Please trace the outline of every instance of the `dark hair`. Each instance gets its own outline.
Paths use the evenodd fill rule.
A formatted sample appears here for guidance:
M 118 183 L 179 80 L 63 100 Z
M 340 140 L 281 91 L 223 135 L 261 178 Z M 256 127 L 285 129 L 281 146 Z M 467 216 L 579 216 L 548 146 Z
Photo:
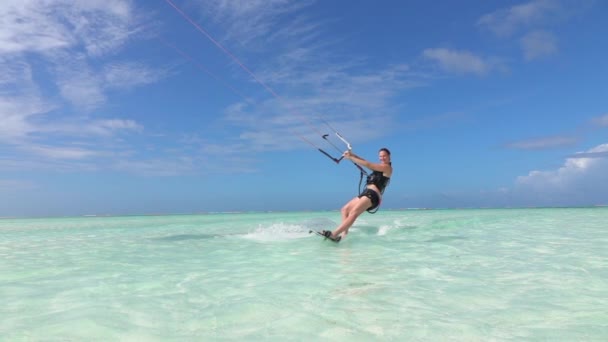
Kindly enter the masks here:
M 383 151 L 386 152 L 390 157 L 391 153 L 387 148 L 382 148 L 378 151 L 381 152 Z

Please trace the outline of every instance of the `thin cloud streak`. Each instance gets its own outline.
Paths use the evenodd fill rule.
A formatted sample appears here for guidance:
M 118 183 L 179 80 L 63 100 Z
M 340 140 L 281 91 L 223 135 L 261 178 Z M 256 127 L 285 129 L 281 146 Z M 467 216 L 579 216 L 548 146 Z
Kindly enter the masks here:
M 0 96 L 0 121 L 3 123 L 0 126 L 0 142 L 10 143 L 14 144 L 20 142 L 30 134 L 39 131 L 39 127 L 29 119 L 35 116 L 46 113 L 54 107 L 52 105 L 44 102 L 37 96 L 31 95 L 32 96 L 12 97 L 4 97 Z
M 267 39 L 273 37 L 273 32 L 279 31 L 285 25 L 284 18 L 287 16 L 298 12 L 314 3 L 316 1 L 266 0 L 240 1 L 221 0 L 200 1 L 200 13 L 206 18 L 213 20 L 217 25 L 222 27 L 222 40 L 227 41 L 233 41 L 253 49 L 251 42 Z M 306 24 L 292 27 L 290 36 L 297 35 L 314 30 L 314 26 L 306 29 Z
M 601 116 L 593 118 L 592 120 L 592 124 L 599 127 L 608 127 L 608 113 Z
M 31 152 L 39 155 L 49 159 L 83 159 L 93 157 L 99 153 L 96 151 L 87 149 L 70 147 L 44 146 L 29 146 L 27 149 Z
M 106 102 L 107 98 L 103 90 L 103 86 L 102 81 L 95 73 L 84 58 L 67 58 L 57 61 L 55 72 L 57 76 L 57 83 L 62 97 L 68 101 L 73 106 L 87 111 L 91 111 L 99 107 Z
M 568 158 L 576 159 L 583 158 L 604 158 L 608 157 L 608 151 L 603 151 L 601 152 L 580 152 L 569 156 Z
M 525 60 L 530 61 L 542 58 L 557 53 L 558 49 L 557 44 L 557 39 L 551 32 L 542 31 L 536 30 L 538 31 L 531 32 L 525 35 L 521 40 L 521 44 Z
M 450 73 L 484 75 L 494 69 L 500 67 L 494 62 L 483 58 L 465 50 L 455 50 L 443 48 L 432 48 L 423 50 L 423 57 L 436 62 L 440 67 L 442 69 Z
M 534 139 L 523 140 L 509 143 L 505 147 L 513 149 L 532 150 L 536 150 L 554 148 L 572 146 L 579 142 L 579 138 L 575 137 L 567 136 L 555 136 L 551 137 L 547 137 Z
M 57 136 L 72 137 L 87 137 L 92 138 L 86 140 L 91 140 L 96 137 L 101 137 L 105 138 L 122 133 L 141 133 L 144 129 L 142 125 L 133 120 L 113 119 L 109 119 L 105 120 L 99 120 L 80 122 L 76 121 L 62 122 L 55 122 L 47 124 L 38 131 L 53 134 Z
M 342 70 L 336 73 L 331 64 L 326 64 L 320 67 L 326 71 L 317 70 L 310 78 L 300 78 L 298 86 L 310 89 L 311 93 L 305 97 L 301 95 L 288 97 L 278 100 L 273 98 L 256 105 L 240 104 L 231 106 L 226 112 L 225 121 L 244 130 L 240 136 L 248 145 L 267 148 L 271 150 L 282 149 L 290 145 L 272 143 L 269 136 L 292 134 L 302 135 L 307 139 L 314 141 L 318 140 L 317 130 L 328 130 L 323 121 L 330 121 L 334 127 L 340 127 L 341 133 L 356 141 L 367 141 L 383 136 L 392 125 L 394 112 L 390 108 L 391 97 L 404 89 L 415 86 L 415 81 L 408 82 L 408 72 L 401 67 L 390 68 L 375 74 L 363 75 Z M 285 73 L 299 74 L 297 70 L 284 69 Z M 295 143 L 294 148 L 302 145 L 302 141 L 290 140 Z M 377 124 L 370 127 L 369 120 L 371 116 Z
M 113 63 L 105 66 L 101 75 L 104 81 L 104 87 L 111 89 L 130 89 L 139 86 L 155 83 L 169 75 L 168 70 L 153 68 L 147 66 L 140 62 L 128 61 L 126 62 Z
M 560 13 L 561 7 L 558 0 L 534 0 L 526 3 L 498 10 L 484 15 L 477 21 L 477 25 L 488 29 L 499 36 L 509 36 L 520 30 L 541 23 L 549 17 L 553 16 Z

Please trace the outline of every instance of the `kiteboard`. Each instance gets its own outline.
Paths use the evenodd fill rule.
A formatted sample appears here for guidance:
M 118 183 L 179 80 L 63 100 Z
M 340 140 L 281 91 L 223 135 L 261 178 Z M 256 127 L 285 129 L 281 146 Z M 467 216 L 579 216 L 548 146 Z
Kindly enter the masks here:
M 314 230 L 310 230 L 309 233 L 309 234 L 314 232 L 315 234 L 330 240 L 336 243 L 340 242 L 341 238 L 339 235 L 337 238 L 333 238 L 325 236 L 324 234 L 318 231 Z

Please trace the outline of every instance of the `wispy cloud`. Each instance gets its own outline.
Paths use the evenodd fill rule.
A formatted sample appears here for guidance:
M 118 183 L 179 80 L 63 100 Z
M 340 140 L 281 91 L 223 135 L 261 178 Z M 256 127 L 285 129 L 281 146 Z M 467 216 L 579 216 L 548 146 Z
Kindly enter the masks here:
M 82 137 L 94 138 L 95 137 L 102 137 L 106 138 L 118 134 L 126 132 L 129 133 L 138 133 L 143 131 L 143 126 L 135 121 L 134 120 L 114 119 L 107 119 L 103 120 L 92 120 L 80 121 L 72 120 L 61 122 L 51 122 L 38 130 L 45 133 L 50 133 L 61 136 Z
M 480 28 L 491 31 L 498 37 L 505 38 L 518 37 L 525 61 L 530 61 L 558 53 L 558 40 L 556 35 L 549 30 L 554 26 L 566 21 L 578 14 L 587 10 L 593 6 L 595 1 L 591 0 L 572 1 L 568 0 L 533 0 L 528 2 L 497 10 L 482 16 L 478 19 L 477 24 Z
M 200 12 L 207 18 L 214 20 L 222 29 L 223 40 L 231 40 L 246 45 L 259 39 L 268 39 L 277 36 L 300 36 L 304 33 L 314 31 L 314 26 L 309 20 L 298 25 L 291 25 L 285 21 L 287 17 L 311 5 L 316 1 L 308 0 L 303 1 L 283 0 L 260 0 L 242 1 L 220 0 L 213 0 L 209 1 L 200 1 Z M 286 25 L 292 29 L 287 31 L 280 28 Z M 296 22 L 302 19 L 296 18 Z
M 407 88 L 418 86 L 424 81 L 410 75 L 408 68 L 401 66 L 391 66 L 383 70 L 367 73 L 356 72 L 348 67 L 324 63 L 321 65 L 317 64 L 318 69 L 304 71 L 297 68 L 282 68 L 279 79 L 271 71 L 260 76 L 284 89 L 295 86 L 295 90 L 289 92 L 280 99 L 272 98 L 254 105 L 241 103 L 230 107 L 226 112 L 226 122 L 243 130 L 239 137 L 244 144 L 258 150 L 282 150 L 304 146 L 298 135 L 318 145 L 324 142 L 320 139 L 321 133 L 332 132 L 324 122 L 328 122 L 332 127 L 338 127 L 341 133 L 356 142 L 369 141 L 380 137 L 395 128 L 393 115 L 396 111 L 391 103 L 391 98 L 399 92 Z M 297 89 L 307 89 L 306 93 L 297 91 Z M 369 125 L 370 120 L 377 124 Z
M 22 1 L 18 0 L 6 0 L 0 8 L 0 53 L 4 54 L 30 52 L 44 52 L 55 49 L 69 46 L 74 44 L 73 36 L 68 28 L 64 25 L 59 23 L 60 19 L 53 15 L 56 9 L 63 7 L 64 3 L 46 4 L 41 1 L 26 0 Z
M 331 122 L 353 141 L 363 141 L 376 138 L 389 131 L 396 110 L 391 102 L 392 97 L 405 89 L 419 86 L 427 82 L 423 75 L 412 72 L 407 65 L 386 66 L 379 69 L 369 67 L 364 56 L 341 58 L 334 45 L 331 57 L 327 52 L 327 47 L 341 38 L 333 35 L 325 28 L 323 18 L 310 18 L 301 11 L 315 2 L 311 1 L 300 2 L 296 1 L 279 0 L 275 1 L 250 1 L 245 3 L 230 1 L 207 1 L 201 10 L 205 16 L 212 17 L 222 30 L 218 35 L 223 36 L 228 48 L 236 46 L 239 52 L 261 55 L 256 65 L 247 65 L 248 69 L 255 70 L 256 78 L 266 85 L 258 87 L 264 98 L 255 102 L 245 101 L 229 106 L 225 112 L 225 123 L 239 130 L 238 140 L 229 145 L 236 150 L 246 147 L 256 151 L 282 150 L 304 146 L 297 136 L 319 142 L 321 130 L 328 130 L 322 120 Z M 265 86 L 279 90 L 277 99 L 273 94 L 264 91 Z M 272 44 L 248 45 L 253 40 L 267 41 Z M 372 117 L 377 124 L 369 126 L 369 121 Z M 282 141 L 275 138 L 282 135 Z
M 112 119 L 108 120 L 102 120 L 94 121 L 92 125 L 90 125 L 91 129 L 89 130 L 92 132 L 97 132 L 101 135 L 108 135 L 115 131 L 122 130 L 131 130 L 140 131 L 144 128 L 142 126 L 133 120 Z
M 0 10 L 0 17 L 2 21 L 0 28 L 0 53 L 18 53 L 31 52 L 46 53 L 58 49 L 80 46 L 90 55 L 97 56 L 113 52 L 126 42 L 128 37 L 137 31 L 138 23 L 134 20 L 133 5 L 130 0 L 98 0 L 82 1 L 60 0 L 49 1 L 35 0 L 5 0 Z
M 0 168 L 5 170 L 54 168 L 58 170 L 95 169 L 94 157 L 103 159 L 107 166 L 112 164 L 111 158 L 126 158 L 122 154 L 114 152 L 119 136 L 143 132 L 142 124 L 125 117 L 91 118 L 89 113 L 107 104 L 110 90 L 123 90 L 156 82 L 167 76 L 168 72 L 161 68 L 151 68 L 141 61 L 127 60 L 116 62 L 116 55 L 132 40 L 142 33 L 147 15 L 130 0 L 5 0 L 0 8 L 0 123 L 0 143 L 4 145 L 8 157 L 0 161 Z
M 55 67 L 55 71 L 57 75 L 57 84 L 60 90 L 60 95 L 72 105 L 80 109 L 89 110 L 96 109 L 106 101 L 106 96 L 103 90 L 103 86 L 102 81 L 91 68 L 81 54 L 81 58 L 65 59 L 61 59 Z
M 500 36 L 509 36 L 518 31 L 524 29 L 543 23 L 547 18 L 561 13 L 562 9 L 558 0 L 534 0 L 526 3 L 498 10 L 484 15 L 478 20 L 477 24 L 482 27 L 486 28 Z
M 506 148 L 529 150 L 535 150 L 555 148 L 562 147 L 570 146 L 574 145 L 579 142 L 579 138 L 571 136 L 554 136 L 550 137 L 546 137 L 531 139 L 524 140 L 513 142 L 506 144 Z
M 521 38 L 521 44 L 525 60 L 530 61 L 554 54 L 558 50 L 556 37 L 552 33 L 544 31 L 532 31 Z
M 451 73 L 485 75 L 491 70 L 499 67 L 500 65 L 495 61 L 489 59 L 485 59 L 471 52 L 464 50 L 456 50 L 444 48 L 432 48 L 423 50 L 423 56 L 428 59 L 437 62 L 440 67 L 444 70 Z
M 608 127 L 608 113 L 603 115 L 592 119 L 592 124 L 601 127 Z
M 102 73 L 105 87 L 109 88 L 126 89 L 130 89 L 137 86 L 145 85 L 154 83 L 164 78 L 168 75 L 168 71 L 163 69 L 156 68 L 152 68 L 140 62 L 130 62 L 126 62 L 112 63 L 105 66 Z
M 18 58 L 11 56 L 3 55 L 5 56 L 0 55 L 0 78 L 0 85 L 5 93 L 7 85 L 17 84 L 21 87 L 31 87 L 32 81 L 32 73 L 31 66 L 27 63 Z
M 46 113 L 54 107 L 50 103 L 45 102 L 38 97 L 33 95 L 19 96 L 21 97 L 4 96 L 0 96 L 0 122 L 3 122 L 0 126 L 0 142 L 5 142 L 18 143 L 29 134 L 38 131 L 39 127 L 35 123 L 31 122 L 32 117 Z
M 98 152 L 94 150 L 75 147 L 41 146 L 43 145 L 31 145 L 26 148 L 31 152 L 49 159 L 82 159 L 91 157 L 96 156 Z

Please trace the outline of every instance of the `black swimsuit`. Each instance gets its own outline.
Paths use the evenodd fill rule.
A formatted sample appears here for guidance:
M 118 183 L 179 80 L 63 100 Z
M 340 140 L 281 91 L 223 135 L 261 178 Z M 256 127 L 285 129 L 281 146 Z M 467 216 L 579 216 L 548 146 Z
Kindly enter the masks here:
M 382 171 L 373 171 L 367 178 L 366 184 L 368 185 L 373 184 L 379 189 L 382 194 L 390 181 L 390 178 L 383 175 Z M 370 188 L 366 188 L 358 197 L 360 198 L 364 196 L 370 198 L 372 205 L 368 210 L 372 210 L 378 207 L 380 203 L 380 197 L 378 193 Z
M 372 210 L 376 208 L 377 208 L 380 203 L 380 198 L 377 192 L 369 188 L 366 188 L 358 197 L 360 198 L 366 196 L 364 197 L 368 197 L 371 201 L 372 206 L 367 210 Z

